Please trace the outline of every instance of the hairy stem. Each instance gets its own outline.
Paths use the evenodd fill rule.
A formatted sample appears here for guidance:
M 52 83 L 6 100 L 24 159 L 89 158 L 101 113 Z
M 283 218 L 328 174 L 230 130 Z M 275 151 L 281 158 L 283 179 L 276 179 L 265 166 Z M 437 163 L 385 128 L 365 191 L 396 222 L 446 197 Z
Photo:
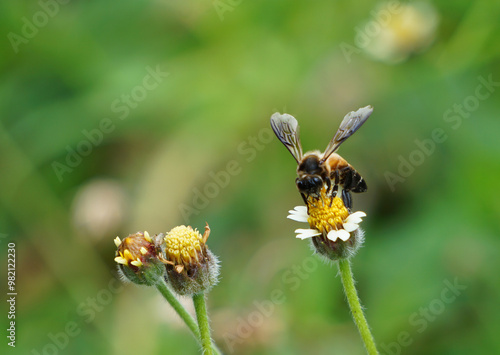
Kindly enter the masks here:
M 210 330 L 207 312 L 206 308 L 205 293 L 198 293 L 193 296 L 193 300 L 197 316 L 199 329 L 201 334 L 201 344 L 203 348 L 203 355 L 213 355 L 212 347 L 212 343 L 210 334 Z
M 154 284 L 158 290 L 174 309 L 176 312 L 186 324 L 193 334 L 200 343 L 200 332 L 197 324 L 193 317 L 190 315 L 178 300 L 168 288 L 165 282 L 163 281 Z
M 199 327 L 195 320 L 187 311 L 169 289 L 164 281 L 160 281 L 155 284 L 156 288 L 169 303 L 176 312 L 189 328 L 199 344 L 203 346 L 202 339 Z M 222 354 L 215 344 L 211 344 L 213 351 L 213 355 L 220 355 Z M 212 352 L 205 352 L 205 354 L 212 354 Z M 206 310 L 205 313 L 206 316 Z
M 378 355 L 374 339 L 371 333 L 362 309 L 355 285 L 350 265 L 350 261 L 346 259 L 340 259 L 338 263 L 343 286 L 353 317 L 363 341 L 366 349 L 369 355 Z

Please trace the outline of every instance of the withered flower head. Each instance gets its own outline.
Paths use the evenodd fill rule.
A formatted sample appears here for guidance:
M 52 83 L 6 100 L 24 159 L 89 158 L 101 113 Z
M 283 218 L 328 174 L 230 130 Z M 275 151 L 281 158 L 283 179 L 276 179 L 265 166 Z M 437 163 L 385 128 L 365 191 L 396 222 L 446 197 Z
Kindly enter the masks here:
M 179 226 L 174 228 L 165 235 L 162 248 L 164 248 L 166 269 L 167 270 L 166 277 L 167 282 L 179 295 L 192 295 L 197 293 L 209 291 L 218 281 L 219 269 L 218 261 L 215 255 L 211 253 L 206 244 L 207 239 L 210 233 L 210 229 L 207 223 L 203 236 L 196 230 L 189 226 Z
M 308 198 L 308 207 L 304 206 L 298 206 L 289 212 L 288 218 L 296 221 L 309 223 L 310 229 L 296 229 L 297 238 L 303 239 L 310 238 L 317 253 L 331 260 L 335 260 L 348 258 L 354 255 L 364 241 L 364 234 L 359 224 L 366 215 L 365 213 L 360 211 L 350 214 L 344 204 L 342 199 L 338 197 L 332 198 L 326 195 L 326 189 L 322 189 L 320 198 Z
M 165 271 L 163 264 L 158 258 L 159 248 L 154 240 L 150 237 L 149 233 L 145 231 L 132 234 L 127 237 L 122 241 L 118 236 L 114 241 L 117 248 L 115 260 L 118 264 L 118 269 L 125 278 L 137 284 L 148 285 L 154 284 L 156 280 L 162 277 Z

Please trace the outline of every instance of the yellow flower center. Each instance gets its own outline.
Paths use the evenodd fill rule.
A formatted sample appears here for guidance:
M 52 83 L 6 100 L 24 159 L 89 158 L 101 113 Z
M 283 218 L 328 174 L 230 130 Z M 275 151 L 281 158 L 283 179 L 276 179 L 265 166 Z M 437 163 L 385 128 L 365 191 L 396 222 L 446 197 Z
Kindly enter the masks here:
M 350 215 L 346 207 L 345 207 L 342 199 L 338 197 L 335 197 L 332 202 L 331 197 L 325 196 L 322 190 L 322 194 L 320 199 L 310 198 L 308 200 L 309 213 L 308 222 L 311 228 L 316 229 L 325 234 L 334 229 L 337 230 L 342 229 L 344 220 Z
M 167 260 L 172 262 L 176 265 L 181 265 L 188 266 L 200 261 L 201 254 L 205 246 L 203 238 L 201 234 L 197 230 L 193 230 L 190 226 L 179 226 L 172 229 L 164 238 L 166 245 L 165 251 Z

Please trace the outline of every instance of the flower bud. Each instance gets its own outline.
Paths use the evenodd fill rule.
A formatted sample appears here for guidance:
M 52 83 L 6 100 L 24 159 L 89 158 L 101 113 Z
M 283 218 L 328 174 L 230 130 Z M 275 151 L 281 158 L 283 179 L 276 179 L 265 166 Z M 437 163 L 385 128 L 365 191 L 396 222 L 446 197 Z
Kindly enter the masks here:
M 196 229 L 194 230 L 189 226 L 179 226 L 174 228 L 165 235 L 163 245 L 165 256 L 164 262 L 167 270 L 165 278 L 170 287 L 181 295 L 191 295 L 203 292 L 207 292 L 218 282 L 219 268 L 217 257 L 210 251 L 206 245 L 206 241 L 210 233 L 210 229 L 207 223 L 203 237 Z
M 155 240 L 152 239 L 146 230 L 145 232 L 138 232 L 127 237 L 122 242 L 118 236 L 114 241 L 117 248 L 115 260 L 118 264 L 118 268 L 124 279 L 130 280 L 131 282 L 142 285 L 153 285 L 164 276 L 165 268 L 163 264 L 158 258 L 159 249 L 157 241 L 159 236 L 155 236 Z

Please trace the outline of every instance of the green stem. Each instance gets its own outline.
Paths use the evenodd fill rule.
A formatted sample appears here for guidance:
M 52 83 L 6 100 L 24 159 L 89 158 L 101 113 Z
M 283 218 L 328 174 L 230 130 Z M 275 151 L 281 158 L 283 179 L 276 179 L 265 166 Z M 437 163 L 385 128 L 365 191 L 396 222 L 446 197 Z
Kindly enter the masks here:
M 164 280 L 163 280 L 156 283 L 155 285 L 158 290 L 174 309 L 176 312 L 186 324 L 191 331 L 194 336 L 199 344 L 202 345 L 201 335 L 199 330 L 198 325 L 195 320 L 186 310 L 178 300 L 169 289 L 166 284 Z M 212 344 L 214 355 L 220 355 L 222 354 L 215 344 Z
M 362 309 L 360 302 L 355 286 L 349 260 L 344 259 L 340 259 L 338 263 L 341 277 L 345 293 L 354 319 L 364 343 L 366 349 L 369 355 L 377 355 L 379 354 L 376 348 L 375 342 L 370 330 Z
M 200 332 L 197 324 L 193 317 L 190 315 L 178 300 L 168 288 L 164 280 L 163 280 L 156 283 L 155 285 L 158 290 L 174 309 L 176 312 L 186 324 L 196 338 L 199 343 L 200 341 Z
M 213 355 L 209 324 L 206 307 L 205 295 L 203 292 L 194 295 L 193 300 L 197 316 L 199 329 L 201 334 L 201 341 L 204 355 Z

